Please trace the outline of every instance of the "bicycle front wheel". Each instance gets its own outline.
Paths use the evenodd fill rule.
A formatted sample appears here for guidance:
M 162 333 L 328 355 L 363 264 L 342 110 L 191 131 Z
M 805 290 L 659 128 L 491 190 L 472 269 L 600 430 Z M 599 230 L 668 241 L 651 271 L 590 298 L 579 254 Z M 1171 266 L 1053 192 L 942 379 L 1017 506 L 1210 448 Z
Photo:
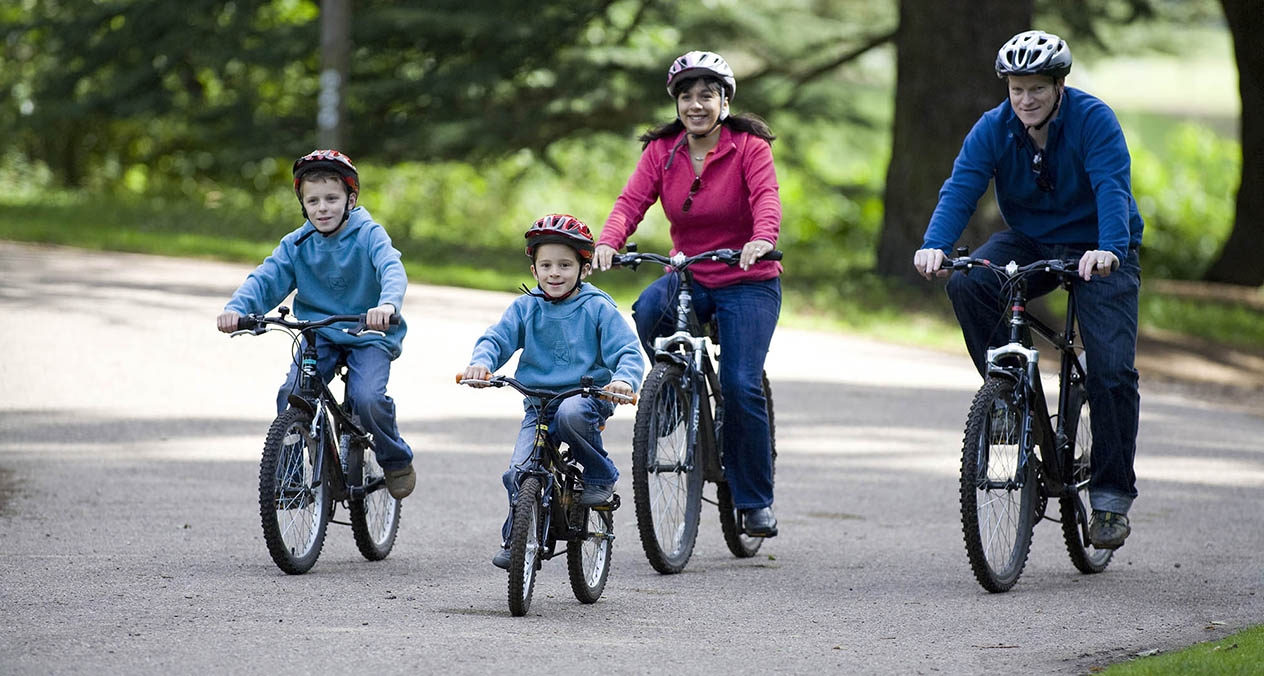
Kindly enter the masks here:
M 717 502 L 722 530 L 726 544 L 733 555 L 739 558 L 749 558 L 756 554 L 765 539 L 761 537 L 751 537 L 745 534 L 735 509 L 730 490 L 726 482 L 717 485 Z M 775 476 L 776 449 L 775 440 L 775 424 L 773 400 L 769 381 L 765 372 L 763 376 L 763 391 L 765 396 L 768 421 L 772 468 Z
M 275 564 L 287 574 L 302 574 L 311 569 L 320 555 L 333 506 L 326 481 L 316 479 L 315 468 L 320 449 L 313 447 L 317 436 L 311 415 L 304 411 L 292 408 L 282 413 L 271 425 L 263 448 L 259 478 L 259 499 L 261 523 L 267 548 Z
M 385 559 L 392 549 L 398 529 L 401 506 L 400 501 L 392 497 L 386 488 L 383 468 L 377 463 L 375 452 L 370 448 L 358 446 L 348 455 L 348 482 L 355 488 L 364 488 L 363 494 L 357 490 L 349 502 L 350 521 L 357 548 L 367 560 L 374 561 Z
M 570 540 L 567 547 L 567 559 L 570 583 L 577 600 L 587 604 L 595 603 L 603 593 L 610 569 L 613 538 L 613 517 L 610 511 L 576 507 L 582 514 L 584 529 L 583 537 Z
M 536 574 L 539 567 L 542 544 L 543 512 L 541 500 L 542 487 L 539 477 L 530 477 L 524 481 L 518 491 L 514 506 L 509 547 L 510 551 L 510 561 L 508 581 L 508 601 L 512 616 L 526 615 L 531 603 Z
M 1068 417 L 1068 432 L 1073 430 L 1074 435 L 1070 464 L 1070 483 L 1076 488 L 1077 496 L 1060 498 L 1060 516 L 1064 538 L 1069 556 L 1077 569 L 1083 573 L 1089 574 L 1101 572 L 1108 566 L 1115 550 L 1094 548 L 1086 542 L 1081 514 L 1087 517 L 1089 510 L 1089 481 L 1091 473 L 1092 436 L 1089 403 L 1081 384 L 1071 386 L 1076 388 L 1076 396 L 1071 398 L 1078 401 L 1078 411 L 1071 411 L 1078 417 L 1073 420 Z M 1085 506 L 1083 513 L 1076 504 Z
M 697 535 L 701 504 L 703 476 L 702 468 L 689 447 L 690 425 L 699 418 L 693 408 L 690 387 L 680 365 L 664 362 L 656 364 L 645 381 L 635 419 L 632 460 L 635 513 L 643 549 L 652 567 L 662 574 L 678 573 L 684 568 L 692 553 Z
M 989 592 L 1006 592 L 1017 582 L 1028 557 L 1033 532 L 1037 484 L 1035 467 L 1024 458 L 1020 432 L 1026 425 L 1025 417 L 1031 414 L 1017 399 L 1014 382 L 1006 378 L 989 378 L 976 395 L 969 412 L 964 440 L 960 480 L 961 513 L 967 554 L 976 579 Z

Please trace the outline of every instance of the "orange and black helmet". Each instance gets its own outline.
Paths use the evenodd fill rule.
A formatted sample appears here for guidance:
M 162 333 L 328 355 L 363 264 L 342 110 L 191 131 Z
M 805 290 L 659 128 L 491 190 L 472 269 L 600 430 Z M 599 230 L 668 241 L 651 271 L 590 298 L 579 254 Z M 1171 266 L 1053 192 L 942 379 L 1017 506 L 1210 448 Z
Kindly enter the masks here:
M 538 219 L 528 230 L 524 236 L 527 241 L 526 252 L 529 257 L 534 257 L 534 249 L 541 244 L 558 243 L 567 245 L 575 249 L 582 263 L 592 263 L 595 246 L 594 239 L 587 225 L 569 214 L 551 214 Z

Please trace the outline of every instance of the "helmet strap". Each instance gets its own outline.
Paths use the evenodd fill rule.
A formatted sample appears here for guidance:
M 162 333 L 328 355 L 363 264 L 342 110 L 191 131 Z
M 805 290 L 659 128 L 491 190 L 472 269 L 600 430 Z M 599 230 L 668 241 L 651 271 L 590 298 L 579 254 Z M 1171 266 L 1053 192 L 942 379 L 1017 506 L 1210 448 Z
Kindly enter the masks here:
M 577 280 L 574 286 L 567 292 L 561 296 L 555 297 L 549 295 L 537 284 L 538 292 L 529 288 L 524 284 L 520 287 L 521 292 L 530 296 L 544 299 L 551 303 L 557 304 L 562 302 L 573 296 L 583 283 L 582 278 Z

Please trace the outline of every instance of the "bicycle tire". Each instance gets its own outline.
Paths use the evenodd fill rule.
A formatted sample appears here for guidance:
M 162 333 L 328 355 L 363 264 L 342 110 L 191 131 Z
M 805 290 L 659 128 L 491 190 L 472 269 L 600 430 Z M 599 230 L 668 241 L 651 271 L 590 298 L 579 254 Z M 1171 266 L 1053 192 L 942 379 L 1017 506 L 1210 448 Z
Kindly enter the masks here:
M 645 380 L 635 418 L 632 459 L 634 505 L 642 547 L 651 566 L 661 574 L 673 574 L 682 571 L 692 554 L 697 536 L 702 497 L 703 469 L 693 450 L 688 448 L 688 424 L 699 417 L 691 410 L 692 400 L 680 365 L 663 361 L 655 365 Z
M 541 500 L 541 483 L 539 477 L 526 478 L 519 489 L 514 506 L 509 547 L 510 551 L 510 563 L 508 579 L 508 602 L 512 616 L 523 616 L 528 612 L 532 599 L 536 575 L 540 565 L 540 555 L 543 543 L 542 531 L 544 518 Z
M 1023 418 L 1032 414 L 1017 401 L 1014 382 L 1007 378 L 992 376 L 976 394 L 969 412 L 963 445 L 960 481 L 960 496 L 963 531 L 969 563 L 978 582 L 989 592 L 1006 592 L 1018 581 L 1029 554 L 1034 526 L 1037 478 L 1034 462 L 1028 462 L 1019 470 L 1022 453 L 1019 430 L 1029 426 Z
M 579 522 L 583 524 L 583 536 L 568 541 L 567 560 L 570 583 L 576 598 L 581 602 L 587 604 L 595 603 L 603 593 L 610 572 L 613 538 L 613 517 L 610 511 L 575 507 L 583 513 Z
M 1075 390 L 1072 402 L 1078 402 L 1078 410 L 1074 410 L 1075 420 L 1069 420 L 1068 433 L 1074 435 L 1069 441 L 1072 456 L 1066 466 L 1070 467 L 1070 482 L 1077 487 L 1077 497 L 1062 497 L 1059 502 L 1061 524 L 1067 550 L 1072 562 L 1079 571 L 1086 574 L 1092 574 L 1104 571 L 1113 556 L 1114 549 L 1097 549 L 1086 542 L 1077 502 L 1085 506 L 1084 515 L 1089 515 L 1089 481 L 1091 473 L 1092 436 L 1089 404 L 1082 383 L 1070 384 Z
M 348 506 L 354 539 L 358 549 L 364 558 L 371 561 L 384 560 L 391 551 L 398 531 L 401 508 L 400 501 L 391 496 L 384 483 L 384 471 L 377 462 L 373 449 L 357 443 L 349 454 L 347 473 L 348 483 L 357 488 L 377 483 L 368 493 L 349 499 Z
M 747 536 L 742 528 L 727 483 L 719 483 L 717 487 L 717 498 L 721 527 L 726 544 L 733 555 L 739 558 L 753 557 L 759 550 L 765 538 Z M 769 379 L 764 372 L 762 380 L 769 426 L 771 457 L 773 475 L 775 476 L 776 451 L 774 406 Z
M 282 413 L 270 426 L 262 453 L 259 477 L 259 498 L 261 525 L 269 554 L 278 568 L 289 574 L 303 574 L 312 568 L 320 554 L 333 507 L 327 481 L 312 481 L 317 450 L 309 447 L 308 435 L 313 433 L 312 416 L 304 411 L 292 408 Z

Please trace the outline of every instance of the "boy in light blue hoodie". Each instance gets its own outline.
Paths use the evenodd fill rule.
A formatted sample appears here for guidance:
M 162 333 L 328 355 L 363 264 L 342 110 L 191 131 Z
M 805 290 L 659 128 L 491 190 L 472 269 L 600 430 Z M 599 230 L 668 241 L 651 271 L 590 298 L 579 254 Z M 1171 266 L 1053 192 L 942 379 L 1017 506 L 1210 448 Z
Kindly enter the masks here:
M 318 369 L 327 383 L 340 356 L 345 356 L 349 370 L 348 390 L 362 424 L 373 435 L 373 445 L 390 494 L 398 500 L 410 495 L 416 485 L 412 451 L 397 430 L 394 402 L 386 393 L 391 361 L 399 356 L 407 324 L 402 320 L 392 327 L 388 319 L 401 310 L 408 279 L 400 256 L 383 227 L 374 221 L 366 209 L 356 205 L 360 188 L 357 170 L 348 157 L 336 150 L 317 150 L 297 160 L 293 166 L 294 188 L 306 220 L 301 227 L 285 236 L 270 256 L 248 276 L 216 319 L 219 331 L 235 332 L 240 315 L 268 312 L 295 290 L 294 315 L 301 320 L 318 320 L 333 315 L 367 313 L 367 328 L 385 333 L 351 336 L 335 325 L 317 330 Z M 278 414 L 286 409 L 289 395 L 298 382 L 299 367 L 294 363 L 277 397 Z
M 487 379 L 521 349 L 515 377 L 529 387 L 557 391 L 577 387 L 584 376 L 592 376 L 594 384 L 616 394 L 633 395 L 645 371 L 637 337 L 607 294 L 582 280 L 591 272 L 594 242 L 588 227 L 573 216 L 553 213 L 538 220 L 525 234 L 532 273 L 539 286 L 516 299 L 497 322 L 477 341 L 462 379 Z M 593 397 L 572 397 L 561 401 L 555 414 L 553 431 L 583 467 L 583 490 L 578 501 L 581 506 L 601 505 L 611 499 L 619 473 L 603 447 L 601 432 L 607 418 L 614 413 L 614 403 Z M 537 413 L 533 405 L 523 404 L 526 412 L 509 467 L 502 477 L 512 506 L 517 485 L 517 467 L 529 458 L 534 446 Z M 501 568 L 509 567 L 509 551 L 502 546 L 492 563 Z M 508 520 L 502 530 L 502 541 L 509 536 Z

